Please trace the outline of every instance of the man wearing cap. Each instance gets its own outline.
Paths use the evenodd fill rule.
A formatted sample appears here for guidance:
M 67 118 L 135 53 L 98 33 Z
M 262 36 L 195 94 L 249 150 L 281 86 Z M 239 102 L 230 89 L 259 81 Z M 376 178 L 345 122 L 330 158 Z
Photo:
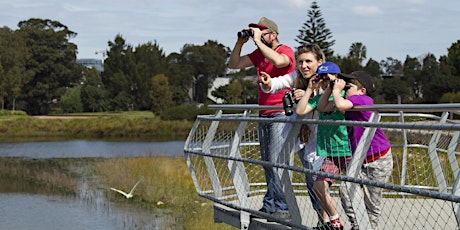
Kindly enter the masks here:
M 229 68 L 238 69 L 254 66 L 257 70 L 258 78 L 260 79 L 260 72 L 266 72 L 272 77 L 278 77 L 289 73 L 295 70 L 295 59 L 293 50 L 287 45 L 280 44 L 278 37 L 279 32 L 277 24 L 266 17 L 262 17 L 258 23 L 253 23 L 249 24 L 248 28 L 243 29 L 242 32 L 253 31 L 247 36 L 239 36 L 230 56 L 229 64 Z M 264 197 L 263 205 L 260 211 L 272 214 L 281 218 L 290 218 L 285 198 L 278 174 L 275 168 L 264 166 L 267 187 L 267 191 Z M 259 122 L 259 139 L 261 156 L 262 160 L 273 162 L 277 162 L 280 151 L 285 140 L 283 138 L 281 134 L 285 124 L 280 122 Z M 273 94 L 265 93 L 258 83 L 258 91 L 259 95 L 258 102 L 259 105 L 282 106 L 282 98 L 286 92 L 292 90 L 288 88 Z M 276 110 L 259 110 L 259 117 L 264 118 L 285 118 L 284 109 Z M 241 57 L 241 51 L 243 46 L 249 39 L 250 34 L 257 48 L 252 52 Z M 289 158 L 284 160 L 288 162 Z

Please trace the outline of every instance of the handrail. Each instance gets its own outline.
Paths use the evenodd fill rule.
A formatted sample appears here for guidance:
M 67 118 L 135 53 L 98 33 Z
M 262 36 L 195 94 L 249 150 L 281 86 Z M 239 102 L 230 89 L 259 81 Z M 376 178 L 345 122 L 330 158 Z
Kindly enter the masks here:
M 344 121 L 295 118 L 261 118 L 249 112 L 255 110 L 282 109 L 282 106 L 261 106 L 253 104 L 239 105 L 209 105 L 208 108 L 217 110 L 215 115 L 199 115 L 184 145 L 184 152 L 198 195 L 224 206 L 215 206 L 215 219 L 243 229 L 256 229 L 269 223 L 250 216 L 251 214 L 260 216 L 294 228 L 307 229 L 314 224 L 315 215 L 306 201 L 308 194 L 305 188 L 301 189 L 303 182 L 297 176 L 304 173 L 329 177 L 339 181 L 346 181 L 352 184 L 348 189 L 359 189 L 359 185 L 374 186 L 384 188 L 386 206 L 381 218 L 383 228 L 451 229 L 460 227 L 460 171 L 457 159 L 460 155 L 459 139 L 460 135 L 460 124 L 457 120 L 447 119 L 448 114 L 459 114 L 460 104 L 381 104 L 353 108 L 358 111 L 371 110 L 379 116 L 368 122 Z M 295 137 L 301 124 L 360 126 L 366 129 L 383 128 L 391 140 L 394 164 L 394 174 L 388 183 L 361 179 L 357 176 L 360 169 L 355 165 L 350 174 L 344 175 L 335 175 L 303 168 L 297 162 L 295 152 L 292 148 L 292 139 L 288 138 L 289 143 L 280 143 L 284 159 L 292 159 L 288 165 L 283 159 L 276 162 L 264 162 L 259 159 L 257 124 L 268 120 L 275 122 L 280 122 L 293 125 L 288 137 Z M 291 221 L 281 219 L 259 212 L 261 195 L 265 190 L 261 165 L 277 168 L 285 190 L 289 206 L 294 215 Z M 365 211 L 365 207 L 358 197 L 354 197 L 353 201 L 357 212 Z M 380 121 L 380 117 L 399 117 L 396 121 Z M 369 220 L 360 216 L 360 226 L 367 226 Z M 338 191 L 336 185 L 330 189 L 334 197 L 338 198 Z M 371 139 L 374 132 L 368 132 L 362 138 Z M 232 114 L 222 113 L 228 110 L 242 110 Z M 237 212 L 237 219 L 231 218 L 233 212 Z M 365 148 L 361 147 L 361 157 Z
M 421 112 L 425 113 L 430 112 L 460 111 L 460 103 L 444 103 L 442 104 L 375 104 L 371 106 L 357 106 L 350 110 L 353 111 L 366 111 L 370 110 L 382 112 L 396 112 L 400 111 L 409 112 Z M 208 105 L 209 110 L 210 109 L 233 110 L 246 109 L 260 110 L 275 109 L 283 109 L 283 106 L 265 106 L 254 104 L 212 104 Z

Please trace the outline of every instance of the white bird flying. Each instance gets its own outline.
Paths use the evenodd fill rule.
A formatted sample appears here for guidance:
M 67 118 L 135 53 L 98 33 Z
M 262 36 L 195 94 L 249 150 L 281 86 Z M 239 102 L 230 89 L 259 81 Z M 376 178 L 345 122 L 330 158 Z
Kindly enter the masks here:
M 123 195 L 128 199 L 133 197 L 133 192 L 142 179 L 140 179 L 133 187 L 129 193 L 127 193 L 123 191 L 113 188 L 110 188 L 110 189 L 119 193 Z

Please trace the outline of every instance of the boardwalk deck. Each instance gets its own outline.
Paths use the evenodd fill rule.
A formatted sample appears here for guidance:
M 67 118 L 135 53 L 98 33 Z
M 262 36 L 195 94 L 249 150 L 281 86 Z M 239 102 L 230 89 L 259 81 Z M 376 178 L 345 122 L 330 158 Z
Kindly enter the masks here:
M 446 201 L 431 199 L 422 199 L 402 198 L 403 199 L 383 198 L 384 207 L 378 229 L 390 229 L 394 230 L 403 229 L 430 229 L 437 230 L 458 229 L 457 224 L 451 203 Z M 240 229 L 240 211 L 218 204 L 214 204 L 214 218 L 215 222 L 221 222 L 226 223 Z M 297 201 L 302 214 L 302 224 L 309 227 L 316 226 L 317 218 L 312 208 L 308 196 L 297 196 Z M 249 229 L 259 230 L 270 229 L 276 230 L 281 229 L 292 229 L 291 227 L 280 224 L 276 222 L 267 221 L 267 219 L 252 216 Z M 350 226 L 343 211 L 339 205 L 340 201 L 338 197 L 334 197 L 334 201 L 336 202 L 338 211 L 345 225 L 345 229 L 350 229 Z M 262 196 L 255 196 L 250 198 L 251 209 L 258 210 L 263 198 Z M 452 210 L 450 216 L 440 215 L 440 213 L 445 213 L 448 209 Z

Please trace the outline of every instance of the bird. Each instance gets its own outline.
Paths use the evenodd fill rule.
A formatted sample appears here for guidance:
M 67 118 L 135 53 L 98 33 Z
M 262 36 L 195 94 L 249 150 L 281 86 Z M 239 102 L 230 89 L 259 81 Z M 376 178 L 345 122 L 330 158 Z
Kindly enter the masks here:
M 127 193 L 121 190 L 113 188 L 114 187 L 110 188 L 110 189 L 119 193 L 123 195 L 128 199 L 133 197 L 133 193 L 138 184 L 140 183 L 142 179 L 140 179 L 133 187 L 129 193 Z

